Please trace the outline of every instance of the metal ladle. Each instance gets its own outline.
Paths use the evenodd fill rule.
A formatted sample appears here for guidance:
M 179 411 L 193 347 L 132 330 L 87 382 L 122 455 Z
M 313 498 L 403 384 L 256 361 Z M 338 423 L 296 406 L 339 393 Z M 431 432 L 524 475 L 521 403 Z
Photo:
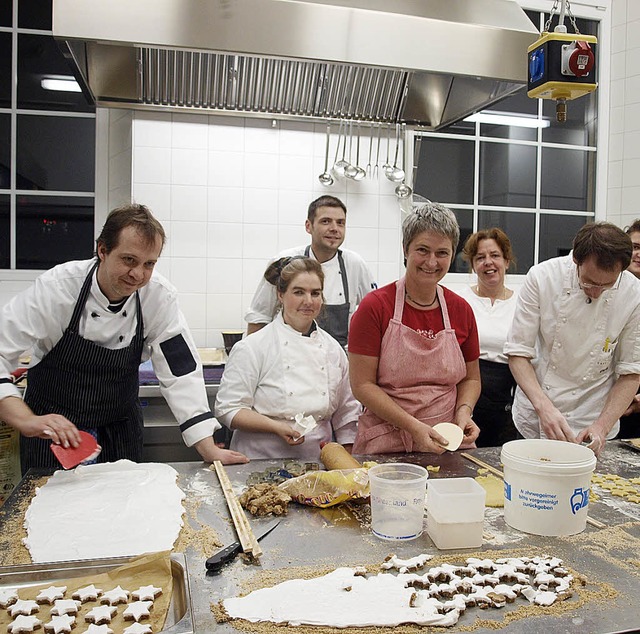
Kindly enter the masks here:
M 356 153 L 355 174 L 351 178 L 356 181 L 360 181 L 365 178 L 366 174 L 366 170 L 359 166 L 360 146 L 360 126 L 358 122 L 357 127 L 357 140 Z
M 345 176 L 345 169 L 350 165 L 346 159 L 346 122 L 343 120 L 341 120 L 339 129 L 338 138 L 338 142 L 336 148 L 336 155 L 332 169 L 334 173 L 338 176 Z M 340 144 L 340 130 L 344 130 L 343 141 L 342 159 L 337 160 Z
M 327 123 L 326 142 L 324 172 L 320 174 L 318 178 L 320 183 L 325 186 L 331 186 L 334 182 L 334 178 L 328 170 L 329 144 L 330 146 L 330 122 Z
M 352 121 L 349 121 L 349 164 L 345 167 L 344 174 L 347 178 L 354 179 L 358 173 L 358 167 L 351 162 L 352 158 L 353 140 Z
M 393 166 L 389 170 L 385 170 L 385 174 L 388 179 L 393 182 L 400 182 L 404 180 L 405 176 L 404 170 L 397 166 L 399 148 L 400 142 L 400 125 L 396 123 L 396 145 L 394 161 Z
M 406 164 L 405 165 L 406 157 L 406 124 L 403 124 L 403 136 L 402 134 L 403 142 L 402 162 L 403 170 L 403 179 L 401 183 L 397 185 L 395 189 L 395 193 L 398 198 L 403 199 L 409 198 L 413 193 L 412 188 L 404 182 L 406 174 L 405 170 Z

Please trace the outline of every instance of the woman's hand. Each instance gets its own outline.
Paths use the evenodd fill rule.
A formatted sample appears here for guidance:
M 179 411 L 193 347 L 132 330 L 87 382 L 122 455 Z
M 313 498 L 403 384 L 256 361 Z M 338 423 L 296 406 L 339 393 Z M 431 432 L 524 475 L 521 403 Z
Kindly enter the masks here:
M 448 441 L 434 430 L 430 425 L 418 421 L 418 426 L 412 434 L 414 442 L 413 449 L 418 452 L 441 454 L 445 452 Z
M 294 430 L 292 426 L 289 422 L 282 420 L 274 420 L 272 432 L 279 436 L 281 438 L 288 444 L 294 446 L 301 445 L 304 441 L 304 436 L 301 436 L 299 432 Z
M 467 446 L 465 445 L 473 444 L 480 434 L 480 430 L 473 420 L 471 414 L 471 409 L 466 406 L 460 406 L 456 412 L 454 419 L 455 424 L 463 430 L 463 440 L 461 444 Z

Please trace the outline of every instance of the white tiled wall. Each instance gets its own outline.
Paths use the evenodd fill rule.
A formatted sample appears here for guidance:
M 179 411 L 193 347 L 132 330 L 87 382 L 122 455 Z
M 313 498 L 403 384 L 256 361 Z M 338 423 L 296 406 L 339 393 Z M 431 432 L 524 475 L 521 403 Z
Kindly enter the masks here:
M 222 345 L 221 330 L 246 327 L 243 316 L 268 260 L 283 249 L 309 242 L 304 227 L 308 203 L 325 192 L 341 198 L 347 206 L 347 236 L 344 246 L 358 252 L 366 259 L 378 281 L 385 283 L 397 278 L 401 271 L 400 225 L 401 213 L 394 191 L 395 185 L 383 177 L 357 182 L 342 180 L 327 188 L 320 184 L 317 177 L 324 169 L 326 126 L 309 123 L 283 122 L 261 119 L 135 111 L 132 124 L 132 189 L 134 201 L 148 204 L 163 223 L 168 236 L 167 246 L 157 267 L 179 288 L 181 305 L 199 346 L 218 347 Z M 360 163 L 368 163 L 368 141 L 363 132 Z M 330 165 L 334 160 L 338 129 L 334 127 L 331 134 Z
M 199 346 L 221 347 L 221 329 L 245 327 L 242 317 L 268 259 L 284 248 L 307 242 L 304 224 L 308 202 L 325 193 L 337 195 L 348 207 L 348 227 L 345 247 L 358 251 L 369 263 L 380 285 L 401 275 L 400 223 L 401 215 L 392 185 L 388 180 L 341 181 L 326 189 L 316 178 L 324 170 L 325 126 L 263 119 L 113 110 L 109 112 L 108 175 L 98 174 L 98 179 L 108 177 L 108 209 L 128 201 L 129 196 L 150 206 L 165 226 L 169 241 L 157 267 L 179 288 L 181 303 Z M 611 65 L 607 195 L 606 209 L 597 209 L 599 219 L 606 217 L 622 227 L 640 215 L 640 0 L 611 0 Z M 33 276 L 14 271 L 0 279 L 0 306 L 29 283 Z M 452 288 L 471 281 L 465 276 L 448 276 L 444 282 Z M 333 128 L 329 164 L 333 164 L 337 129 Z M 368 155 L 367 137 L 362 138 L 361 155 Z M 99 209 L 96 222 L 101 226 L 105 210 Z M 609 81 L 603 68 L 601 82 Z
M 611 66 L 610 117 L 607 214 L 610 220 L 621 226 L 627 225 L 640 216 L 640 0 L 612 0 Z

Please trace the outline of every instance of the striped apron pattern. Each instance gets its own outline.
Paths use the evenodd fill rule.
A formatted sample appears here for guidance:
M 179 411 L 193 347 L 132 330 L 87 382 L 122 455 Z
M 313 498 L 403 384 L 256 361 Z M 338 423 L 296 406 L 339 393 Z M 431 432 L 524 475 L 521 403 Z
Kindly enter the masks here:
M 78 335 L 80 319 L 90 291 L 93 277 L 98 265 L 97 260 L 83 283 L 71 320 L 61 339 L 39 363 L 28 370 L 28 384 L 24 398 L 25 403 L 38 415 L 53 413 L 63 415 L 80 429 L 91 432 L 103 448 L 97 462 L 109 462 L 124 458 L 139 462 L 142 458 L 143 430 L 142 412 L 138 397 L 139 381 L 138 373 L 144 341 L 142 312 L 139 296 L 136 291 L 136 332 L 129 346 L 121 349 L 108 349 Z M 50 448 L 51 440 L 21 437 L 21 461 L 23 475 L 30 468 L 55 469 L 61 467 Z

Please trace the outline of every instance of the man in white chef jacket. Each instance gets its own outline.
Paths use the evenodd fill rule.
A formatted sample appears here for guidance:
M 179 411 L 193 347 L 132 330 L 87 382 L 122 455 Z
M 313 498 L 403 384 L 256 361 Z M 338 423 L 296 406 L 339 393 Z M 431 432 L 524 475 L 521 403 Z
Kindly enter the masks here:
M 23 474 L 30 468 L 60 468 L 50 448 L 51 443 L 77 447 L 80 428 L 94 436 L 102 448 L 98 461 L 109 462 L 124 458 L 142 461 L 142 413 L 138 398 L 140 362 L 150 358 L 162 392 L 179 424 L 185 443 L 196 448 L 205 461 L 221 460 L 226 463 L 247 462 L 245 455 L 217 448 L 212 433 L 220 427 L 209 408 L 200 360 L 183 314 L 178 307 L 176 289 L 154 269 L 165 242 L 164 228 L 144 205 L 132 204 L 111 211 L 97 240 L 96 257 L 89 260 L 65 262 L 42 274 L 31 287 L 13 298 L 0 312 L 0 418 L 21 431 L 21 459 Z M 19 358 L 27 350 L 32 351 L 24 399 L 11 381 L 10 372 L 18 366 Z
M 517 428 L 525 438 L 541 437 L 578 443 L 589 442 L 595 453 L 599 454 L 607 438 L 614 438 L 619 428 L 619 419 L 637 392 L 640 376 L 640 286 L 634 276 L 626 270 L 631 260 L 632 246 L 630 238 L 621 229 L 610 223 L 591 223 L 581 227 L 574 240 L 572 252 L 567 256 L 551 259 L 534 266 L 528 273 L 518 299 L 513 322 L 504 348 L 512 372 L 518 384 L 513 407 L 513 417 Z
M 336 197 L 325 195 L 315 200 L 309 205 L 305 229 L 311 237 L 311 243 L 283 251 L 273 261 L 282 257 L 302 255 L 315 259 L 321 264 L 325 277 L 324 292 L 325 306 L 317 321 L 320 326 L 337 340 L 344 348 L 347 344 L 349 321 L 365 294 L 376 287 L 372 274 L 362 257 L 353 251 L 340 248 L 345 239 L 346 225 L 346 208 L 343 202 Z M 262 277 L 244 319 L 248 322 L 248 334 L 252 334 L 272 321 L 277 311 L 277 296 L 275 288 Z

